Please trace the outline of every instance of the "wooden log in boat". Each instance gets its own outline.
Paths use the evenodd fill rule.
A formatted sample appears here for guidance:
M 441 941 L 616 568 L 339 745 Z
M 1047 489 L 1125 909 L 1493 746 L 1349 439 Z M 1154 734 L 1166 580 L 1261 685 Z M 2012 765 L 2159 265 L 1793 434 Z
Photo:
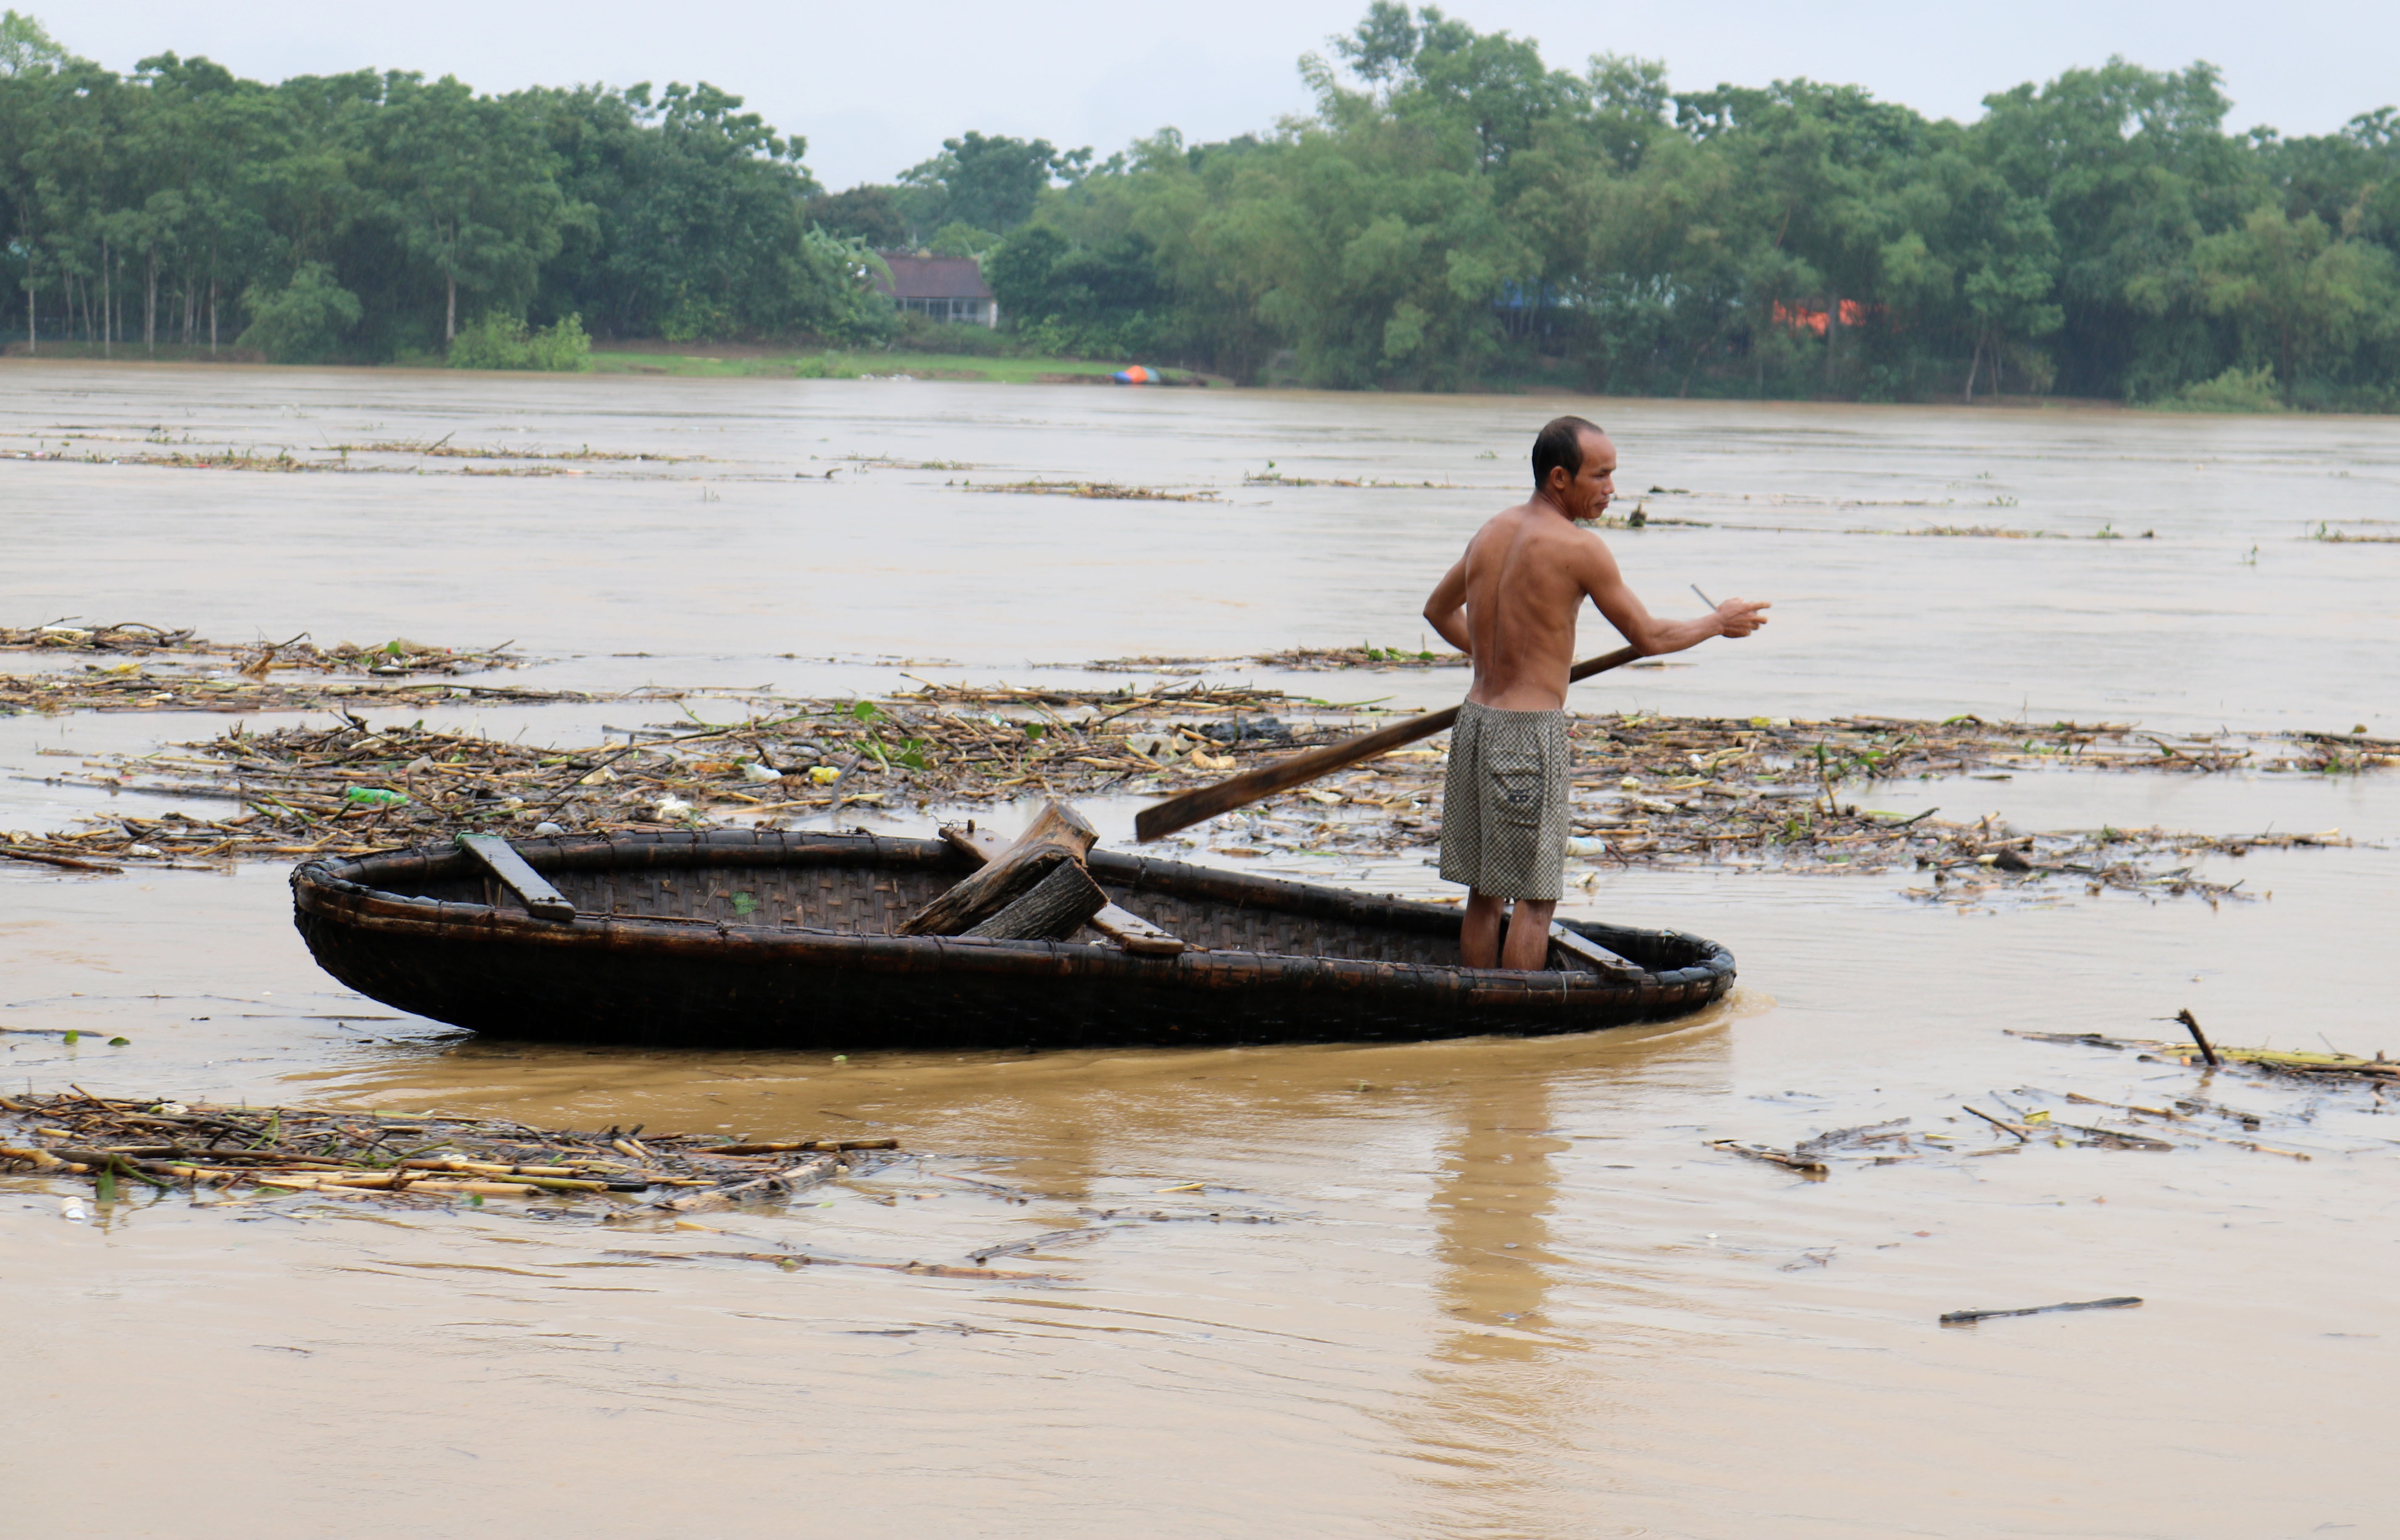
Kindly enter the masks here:
M 896 934 L 899 925 L 975 869 L 975 857 L 939 839 L 743 830 L 520 838 L 513 849 L 575 907 L 572 920 L 530 914 L 482 863 L 450 844 L 301 865 L 293 875 L 296 923 L 318 961 L 344 984 L 395 1007 L 497 1036 L 552 1041 L 838 1051 L 1399 1040 L 1577 1031 L 1684 1015 L 1725 995 L 1736 971 L 1725 948 L 1698 936 L 1576 920 L 1568 928 L 1632 963 L 1637 972 L 1473 970 L 1457 966 L 1455 909 L 1098 850 L 1085 865 L 1114 906 L 1193 944 L 1176 956 L 1145 956 L 1103 940 L 1008 940 Z
M 1085 922 L 1106 939 L 1129 951 L 1148 956 L 1173 956 L 1187 949 L 1188 943 L 1112 902 L 1088 917 Z M 977 865 L 999 858 L 1012 843 L 993 831 L 975 828 L 971 822 L 967 826 L 943 825 L 940 836 Z
M 1075 932 L 1108 904 L 1107 895 L 1078 861 L 1061 860 L 1051 866 L 1047 875 L 990 917 L 959 934 L 963 935 L 997 939 L 1060 939 Z
M 1060 862 L 1083 862 L 1097 840 L 1097 830 L 1073 808 L 1054 800 L 1047 803 L 1023 834 L 995 857 L 899 924 L 900 934 L 961 934 L 1005 908 L 1047 877 Z

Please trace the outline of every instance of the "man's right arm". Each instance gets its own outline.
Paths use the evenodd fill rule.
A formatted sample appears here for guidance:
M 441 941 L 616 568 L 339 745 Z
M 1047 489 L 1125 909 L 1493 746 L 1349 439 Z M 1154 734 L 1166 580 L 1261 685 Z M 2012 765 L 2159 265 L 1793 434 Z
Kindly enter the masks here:
M 1472 657 L 1473 646 L 1465 610 L 1466 589 L 1466 559 L 1463 554 L 1439 583 L 1427 601 L 1423 613 L 1426 621 L 1443 639 L 1463 654 Z
M 1623 579 L 1613 555 L 1597 537 L 1587 537 L 1588 543 L 1575 570 L 1578 580 L 1600 612 L 1646 657 L 1684 650 L 1716 636 L 1748 636 L 1767 621 L 1761 612 L 1770 606 L 1765 601 L 1726 600 L 1703 619 L 1679 621 L 1661 620 L 1652 615 Z

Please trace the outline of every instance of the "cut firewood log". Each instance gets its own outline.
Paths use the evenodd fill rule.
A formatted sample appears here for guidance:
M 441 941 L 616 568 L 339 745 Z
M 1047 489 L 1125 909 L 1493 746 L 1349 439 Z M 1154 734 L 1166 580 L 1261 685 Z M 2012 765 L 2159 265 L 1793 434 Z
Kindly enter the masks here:
M 1029 828 L 998 857 L 957 884 L 897 927 L 896 934 L 959 934 L 997 913 L 1043 879 L 1063 860 L 1078 865 L 1098 838 L 1097 831 L 1074 810 L 1056 801 L 1048 802 Z
M 1112 902 L 1090 917 L 1086 923 L 1109 941 L 1138 956 L 1174 957 L 1193 947 L 1184 940 Z M 1007 849 L 1008 841 L 990 831 L 947 825 L 940 830 L 944 838 L 958 850 L 980 862 L 994 860 Z
M 968 937 L 1007 940 L 1056 940 L 1071 934 L 1110 902 L 1103 891 L 1078 862 L 1059 858 L 1045 876 L 999 911 L 963 933 Z

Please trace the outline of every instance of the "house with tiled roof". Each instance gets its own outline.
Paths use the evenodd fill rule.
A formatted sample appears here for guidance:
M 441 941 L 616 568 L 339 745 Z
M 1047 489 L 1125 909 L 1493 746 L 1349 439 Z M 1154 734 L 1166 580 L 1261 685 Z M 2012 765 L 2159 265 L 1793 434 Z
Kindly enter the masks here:
M 982 279 L 978 261 L 972 257 L 944 257 L 920 253 L 880 252 L 890 271 L 889 279 L 878 279 L 876 288 L 891 296 L 901 310 L 923 315 L 934 321 L 996 326 L 999 316 L 993 293 Z

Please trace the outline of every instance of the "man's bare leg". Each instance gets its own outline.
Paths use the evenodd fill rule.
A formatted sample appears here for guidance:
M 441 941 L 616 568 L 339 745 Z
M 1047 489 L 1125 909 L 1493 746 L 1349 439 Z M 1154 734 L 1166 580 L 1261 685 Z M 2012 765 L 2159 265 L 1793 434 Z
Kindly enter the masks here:
M 1557 901 L 1518 900 L 1507 929 L 1505 953 L 1500 965 L 1511 970 L 1538 971 L 1546 966 L 1548 950 L 1548 934 Z
M 1507 900 L 1470 889 L 1462 924 L 1460 947 L 1462 964 L 1473 968 L 1494 968 L 1500 965 L 1500 929 Z
M 1525 971 L 1539 971 L 1547 965 L 1549 931 L 1557 901 L 1516 901 L 1512 917 L 1508 919 L 1505 959 L 1502 954 L 1501 931 L 1503 914 L 1509 901 L 1471 889 L 1461 929 L 1461 956 L 1464 966 L 1481 968 L 1502 967 Z

